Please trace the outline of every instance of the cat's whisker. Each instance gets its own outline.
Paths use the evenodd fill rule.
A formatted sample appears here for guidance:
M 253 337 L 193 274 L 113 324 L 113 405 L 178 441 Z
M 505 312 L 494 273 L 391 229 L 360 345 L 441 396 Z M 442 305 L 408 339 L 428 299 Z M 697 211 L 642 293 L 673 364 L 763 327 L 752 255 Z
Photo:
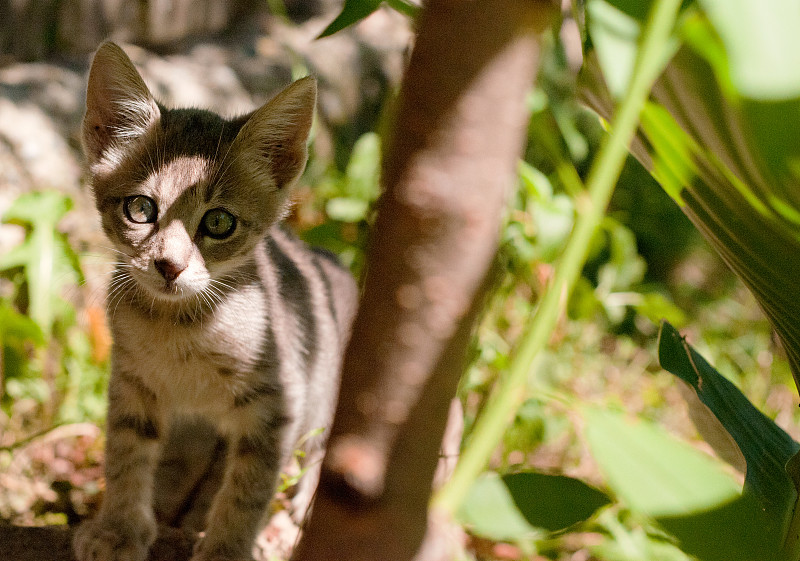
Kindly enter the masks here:
M 235 291 L 235 281 L 231 279 L 230 283 L 224 281 L 220 279 L 210 279 L 210 287 L 226 289 L 230 291 Z
M 221 296 L 217 292 L 216 288 L 210 283 L 205 289 L 198 293 L 198 297 L 202 299 L 207 308 L 214 312 L 217 306 L 222 300 Z
M 91 288 L 86 296 L 87 307 L 93 307 L 99 305 L 99 303 L 108 297 L 108 288 L 107 284 L 96 284 L 98 285 L 91 286 Z M 90 286 L 87 281 L 84 286 Z
M 123 251 L 117 248 L 111 246 L 101 245 L 100 248 L 122 255 L 131 259 L 133 259 L 134 256 Z
M 133 291 L 135 289 L 136 281 L 128 275 L 118 275 L 117 277 L 112 279 L 112 281 L 108 297 L 108 308 L 110 311 L 112 304 L 114 307 L 110 314 L 111 322 L 115 318 L 117 309 L 120 303 L 128 293 Z

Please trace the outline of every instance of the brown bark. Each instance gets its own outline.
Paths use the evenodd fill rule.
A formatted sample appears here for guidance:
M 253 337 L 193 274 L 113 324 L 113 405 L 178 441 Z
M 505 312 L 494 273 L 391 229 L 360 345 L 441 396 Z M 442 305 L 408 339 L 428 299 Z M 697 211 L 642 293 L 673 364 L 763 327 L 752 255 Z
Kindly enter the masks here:
M 554 6 L 541 0 L 440 0 L 427 2 L 420 24 L 420 31 L 403 85 L 393 139 L 388 147 L 383 176 L 385 191 L 372 237 L 364 293 L 344 362 L 342 389 L 313 512 L 293 560 L 434 560 L 446 554 L 422 548 L 428 528 L 427 506 L 450 401 L 464 367 L 464 357 L 490 264 L 496 252 L 501 214 L 508 188 L 513 182 L 526 122 L 524 97 L 533 80 L 537 55 L 536 33 L 549 24 Z

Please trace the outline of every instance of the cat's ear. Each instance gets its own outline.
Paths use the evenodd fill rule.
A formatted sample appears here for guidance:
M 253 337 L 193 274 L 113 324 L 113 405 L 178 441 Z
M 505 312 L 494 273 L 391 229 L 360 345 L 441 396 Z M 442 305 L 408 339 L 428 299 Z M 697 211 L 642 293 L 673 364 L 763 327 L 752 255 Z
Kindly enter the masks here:
M 315 78 L 308 76 L 293 83 L 251 115 L 238 134 L 234 142 L 233 152 L 239 157 L 245 154 L 249 166 L 254 166 L 267 173 L 279 190 L 291 185 L 301 174 L 305 166 L 307 158 L 307 141 L 313 118 L 317 88 Z
M 122 49 L 112 42 L 106 42 L 99 47 L 94 57 L 89 76 L 86 101 L 86 111 L 82 128 L 82 138 L 87 157 L 91 164 L 101 159 L 109 149 L 141 136 L 161 117 L 158 105 L 131 61 Z

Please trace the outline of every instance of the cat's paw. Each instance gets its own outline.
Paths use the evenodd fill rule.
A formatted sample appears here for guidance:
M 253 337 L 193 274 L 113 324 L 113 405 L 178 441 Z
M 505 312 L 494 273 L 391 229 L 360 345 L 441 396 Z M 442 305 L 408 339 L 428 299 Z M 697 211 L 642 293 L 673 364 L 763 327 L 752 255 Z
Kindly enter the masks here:
M 110 520 L 100 517 L 83 523 L 77 530 L 73 539 L 73 548 L 77 561 L 144 561 L 156 536 L 157 529 L 154 521 L 146 520 L 134 524 L 129 520 Z
M 235 556 L 233 557 L 213 554 L 209 555 L 201 553 L 195 553 L 189 561 L 254 561 L 254 558 L 251 556 L 242 557 L 244 556 Z
M 193 555 L 189 561 L 254 561 L 254 557 L 243 554 L 233 554 L 226 552 L 224 547 L 216 547 L 210 546 L 204 535 L 195 542 Z

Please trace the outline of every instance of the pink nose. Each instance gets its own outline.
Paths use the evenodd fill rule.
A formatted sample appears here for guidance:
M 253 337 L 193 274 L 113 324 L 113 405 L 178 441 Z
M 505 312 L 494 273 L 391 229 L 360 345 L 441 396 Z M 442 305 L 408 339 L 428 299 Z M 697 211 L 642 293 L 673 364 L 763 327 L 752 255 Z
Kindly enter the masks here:
M 178 263 L 168 259 L 156 259 L 154 262 L 155 267 L 167 282 L 173 282 L 186 267 L 186 264 Z

